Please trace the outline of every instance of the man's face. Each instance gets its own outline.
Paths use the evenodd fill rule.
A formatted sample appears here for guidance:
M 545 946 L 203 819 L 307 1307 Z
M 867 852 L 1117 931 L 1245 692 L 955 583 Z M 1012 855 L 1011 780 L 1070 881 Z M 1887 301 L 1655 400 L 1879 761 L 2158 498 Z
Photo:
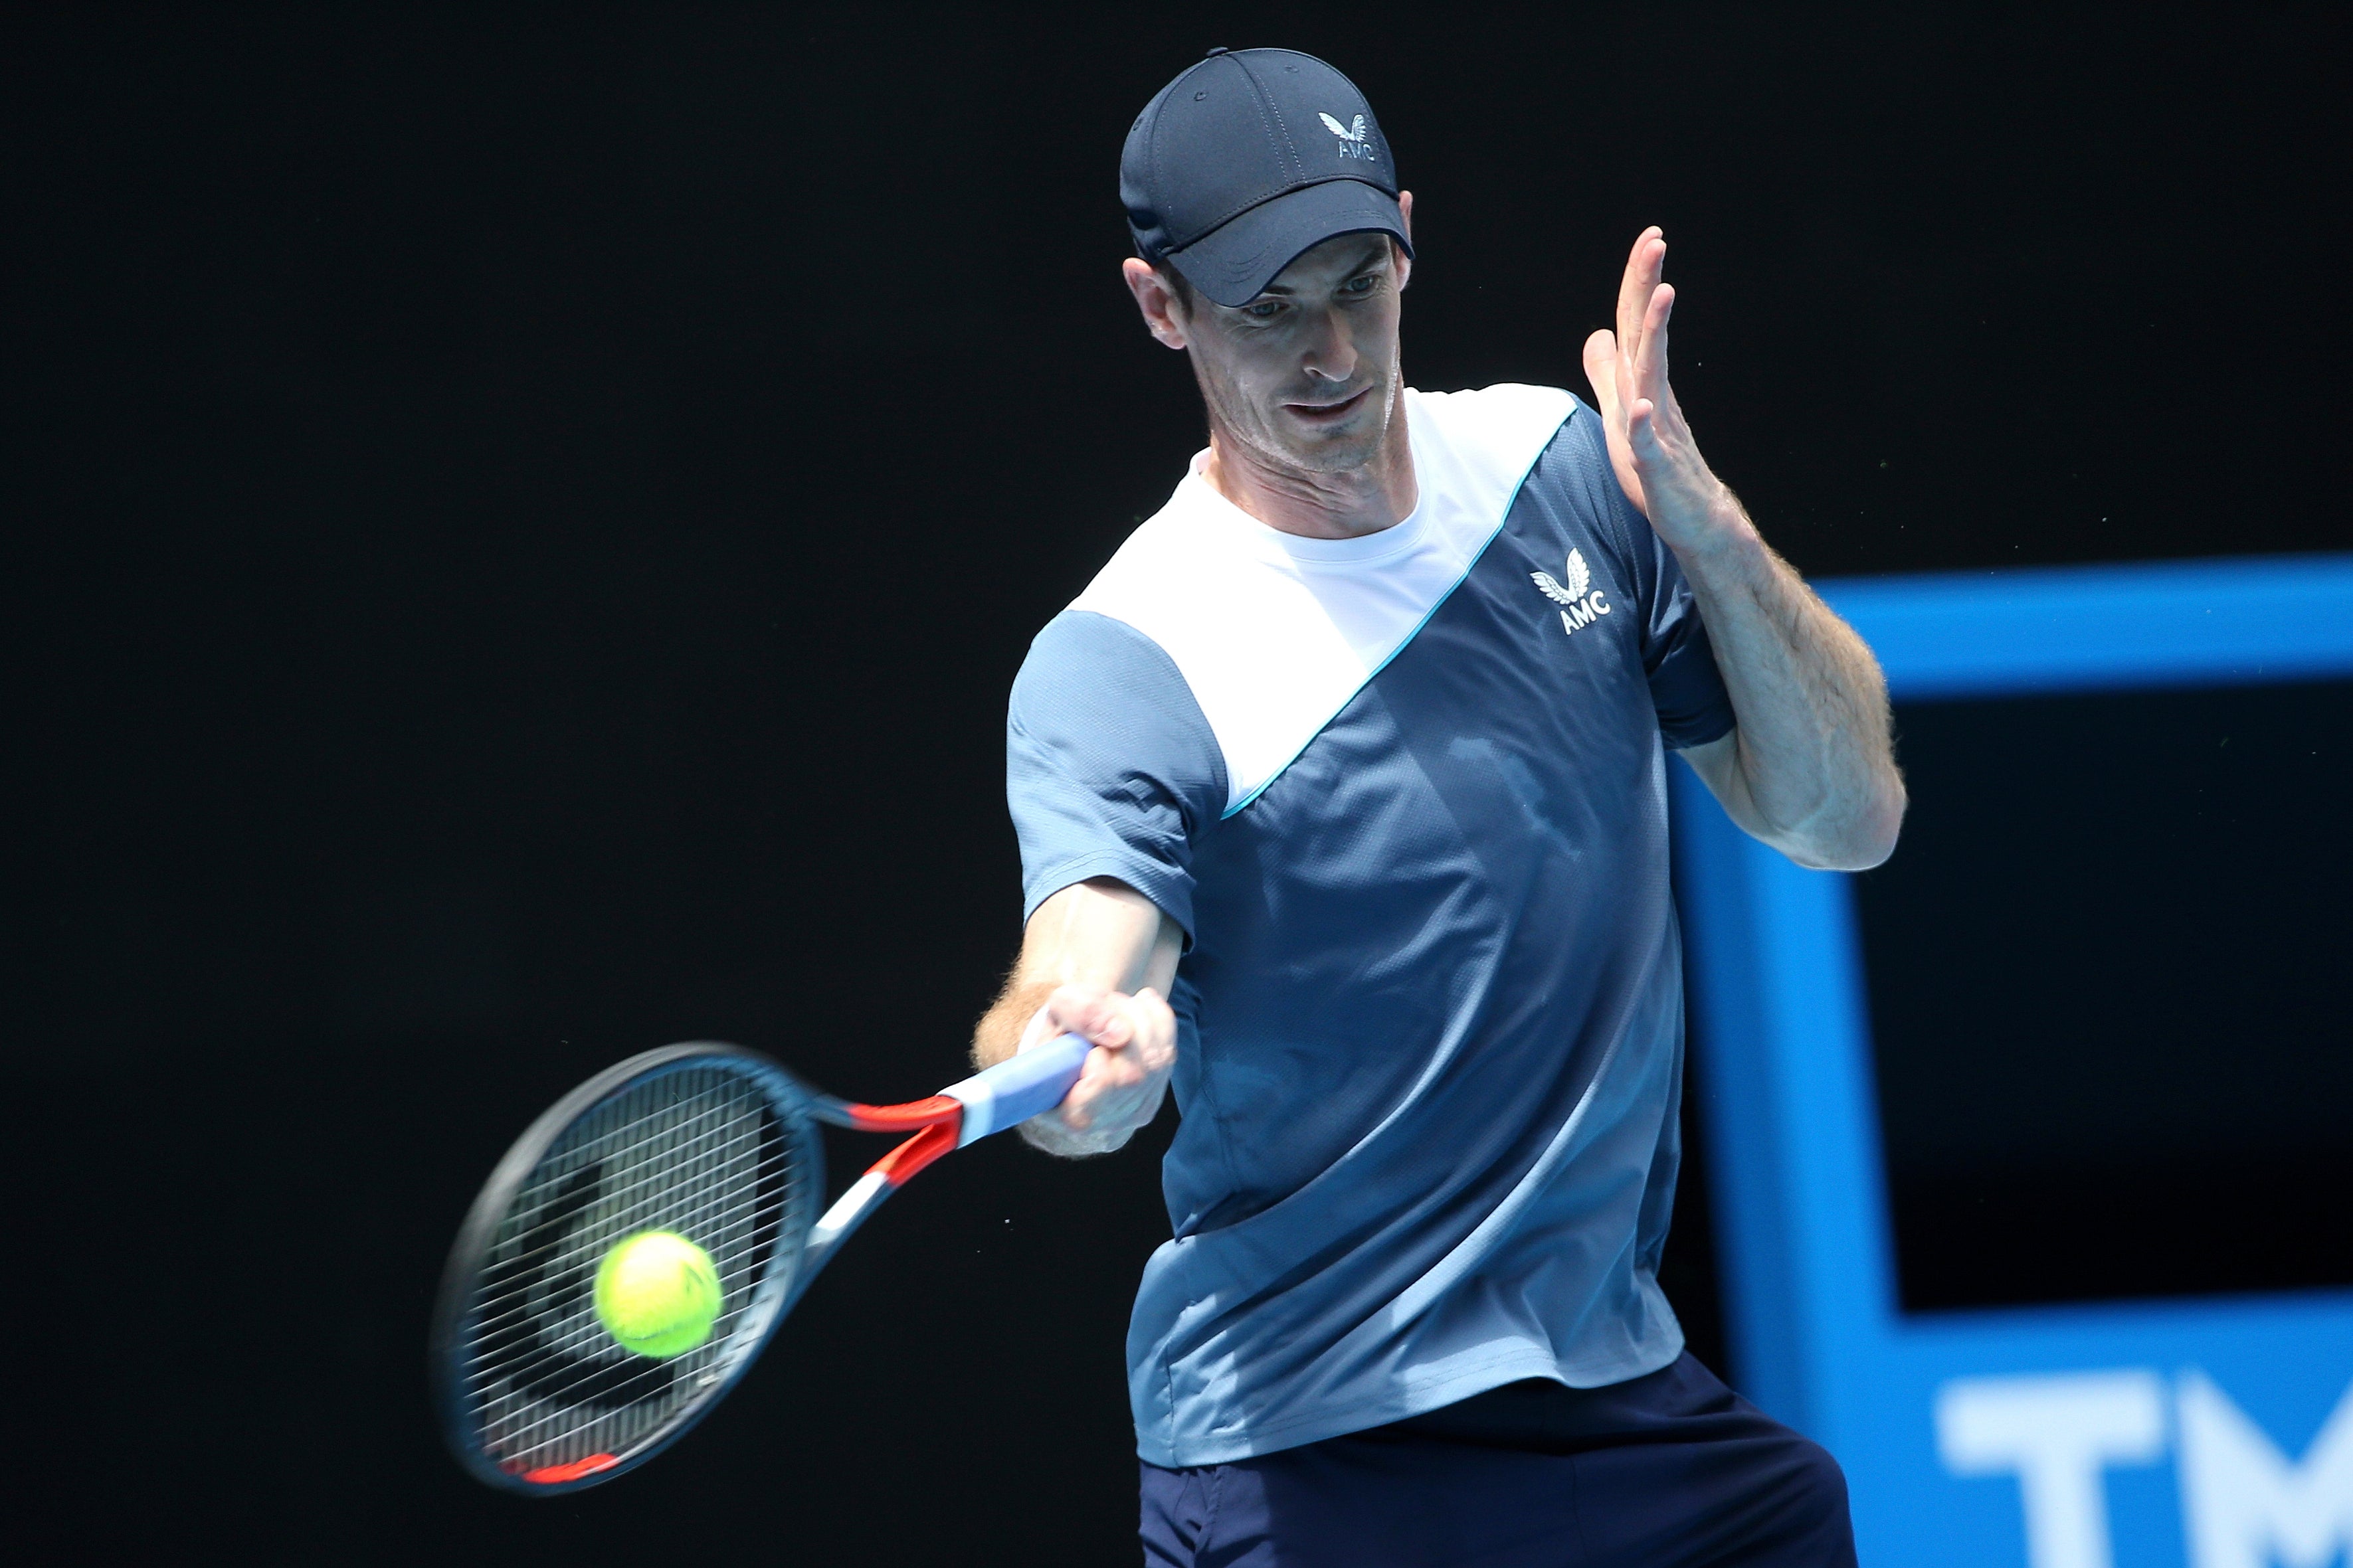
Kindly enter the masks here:
M 1191 359 L 1214 428 L 1276 471 L 1335 473 L 1360 468 L 1379 453 L 1393 419 L 1399 416 L 1399 296 L 1406 265 L 1385 234 L 1356 234 L 1327 239 L 1293 260 L 1261 294 L 1241 307 L 1223 307 L 1197 293 L 1183 322 Z

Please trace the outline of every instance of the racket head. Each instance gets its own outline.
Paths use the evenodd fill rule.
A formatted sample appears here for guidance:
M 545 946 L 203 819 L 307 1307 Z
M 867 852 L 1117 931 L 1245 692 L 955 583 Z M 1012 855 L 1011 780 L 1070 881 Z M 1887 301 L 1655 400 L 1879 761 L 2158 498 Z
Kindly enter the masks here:
M 627 1473 L 682 1435 L 743 1377 L 781 1321 L 804 1275 L 804 1244 L 824 1199 L 824 1160 L 813 1112 L 818 1098 L 766 1057 L 732 1046 L 697 1041 L 644 1052 L 589 1079 L 550 1109 L 507 1152 L 475 1202 L 451 1251 L 437 1307 L 429 1361 L 445 1438 L 468 1472 L 498 1489 L 540 1497 L 576 1490 Z M 595 1313 L 592 1279 L 607 1250 L 628 1237 L 654 1228 L 682 1233 L 711 1254 L 723 1289 L 722 1310 L 707 1341 L 665 1360 L 633 1353 L 612 1340 Z

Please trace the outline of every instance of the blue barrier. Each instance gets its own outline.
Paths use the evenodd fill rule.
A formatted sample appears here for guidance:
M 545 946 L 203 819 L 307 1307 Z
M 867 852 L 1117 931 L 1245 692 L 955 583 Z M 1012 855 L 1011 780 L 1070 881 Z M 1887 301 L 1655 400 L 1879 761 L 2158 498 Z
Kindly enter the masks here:
M 2353 1563 L 2353 1290 L 1905 1314 L 1900 1309 L 1872 1079 L 1871 1030 L 1850 879 L 1800 869 L 1736 831 L 1684 768 L 1673 769 L 1679 891 L 1690 951 L 1730 1351 L 1738 1380 L 1756 1403 L 1825 1442 L 1847 1468 L 1863 1563 L 1883 1568 L 2315 1568 Z M 1896 700 L 2317 679 L 2353 675 L 2353 555 L 1826 582 L 1821 593 L 1875 647 Z

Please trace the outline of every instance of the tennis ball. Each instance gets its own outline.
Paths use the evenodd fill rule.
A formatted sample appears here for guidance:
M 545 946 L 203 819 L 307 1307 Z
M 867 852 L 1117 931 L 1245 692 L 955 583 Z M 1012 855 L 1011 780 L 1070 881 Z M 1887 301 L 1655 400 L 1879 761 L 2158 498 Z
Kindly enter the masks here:
M 699 1245 L 674 1231 L 654 1230 L 634 1235 L 613 1247 L 599 1264 L 594 1285 L 594 1303 L 599 1321 L 620 1345 L 635 1353 L 656 1358 L 674 1357 L 707 1342 L 723 1302 L 723 1291 L 712 1259 Z

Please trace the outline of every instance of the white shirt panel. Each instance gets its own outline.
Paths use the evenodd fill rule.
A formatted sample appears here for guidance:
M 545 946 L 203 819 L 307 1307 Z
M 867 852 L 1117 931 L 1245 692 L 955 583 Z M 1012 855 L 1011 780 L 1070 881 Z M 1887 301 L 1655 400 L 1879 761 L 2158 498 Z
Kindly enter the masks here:
M 1404 395 L 1419 500 L 1412 516 L 1380 532 L 1343 541 L 1303 538 L 1269 527 L 1235 507 L 1202 479 L 1203 451 L 1162 510 L 1141 525 L 1071 606 L 1124 621 L 1159 645 L 1185 678 L 1212 730 L 1226 763 L 1229 816 L 1253 799 L 1406 643 L 1456 586 L 1500 527 L 1525 477 L 1577 404 L 1560 389 L 1503 384 L 1470 393 Z

